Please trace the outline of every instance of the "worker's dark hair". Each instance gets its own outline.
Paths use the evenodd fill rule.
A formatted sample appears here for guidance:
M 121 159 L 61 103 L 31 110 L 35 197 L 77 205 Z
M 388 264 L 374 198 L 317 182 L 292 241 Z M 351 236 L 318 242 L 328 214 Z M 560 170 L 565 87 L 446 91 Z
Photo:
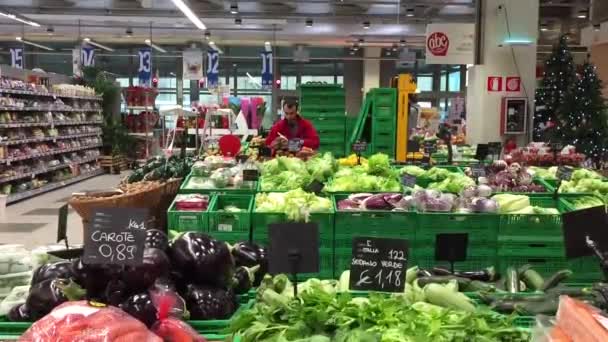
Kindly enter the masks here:
M 295 107 L 296 111 L 298 109 L 299 105 L 298 101 L 294 99 L 285 99 L 283 103 L 283 107 L 286 107 L 291 108 Z

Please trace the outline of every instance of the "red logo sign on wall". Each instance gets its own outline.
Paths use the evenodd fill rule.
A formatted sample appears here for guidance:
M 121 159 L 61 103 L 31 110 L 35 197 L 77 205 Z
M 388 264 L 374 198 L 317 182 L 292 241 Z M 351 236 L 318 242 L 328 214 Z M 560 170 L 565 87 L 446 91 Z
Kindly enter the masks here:
M 447 35 L 442 32 L 433 32 L 427 40 L 427 47 L 430 52 L 435 56 L 446 56 L 449 48 L 449 40 Z
M 499 92 L 503 90 L 503 78 L 499 76 L 489 76 L 487 80 L 487 91 L 492 92 Z
M 520 92 L 521 90 L 521 78 L 519 77 L 507 77 L 506 79 L 506 83 L 505 87 L 507 92 Z

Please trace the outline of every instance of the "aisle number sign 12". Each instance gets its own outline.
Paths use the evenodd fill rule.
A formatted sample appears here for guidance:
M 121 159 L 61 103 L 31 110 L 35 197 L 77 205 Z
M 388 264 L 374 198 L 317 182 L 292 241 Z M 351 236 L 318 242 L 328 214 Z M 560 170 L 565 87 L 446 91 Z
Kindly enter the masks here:
M 218 85 L 219 77 L 219 52 L 216 50 L 210 49 L 212 50 L 208 50 L 207 55 L 208 64 L 207 65 L 207 86 L 210 88 L 216 87 Z
M 140 84 L 147 84 L 151 81 L 152 62 L 151 53 L 151 49 L 147 48 L 139 49 L 139 63 L 138 76 Z

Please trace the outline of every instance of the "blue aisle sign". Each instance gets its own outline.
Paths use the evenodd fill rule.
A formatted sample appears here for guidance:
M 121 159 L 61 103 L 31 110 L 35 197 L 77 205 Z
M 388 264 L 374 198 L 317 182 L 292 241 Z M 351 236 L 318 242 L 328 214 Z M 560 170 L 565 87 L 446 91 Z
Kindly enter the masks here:
M 11 62 L 11 66 L 15 68 L 23 69 L 24 67 L 23 52 L 23 48 L 17 47 L 15 48 L 10 48 Z
M 262 86 L 265 88 L 271 88 L 273 84 L 273 56 L 272 52 L 268 51 L 264 51 L 260 53 L 262 60 L 262 68 L 261 72 L 262 80 Z
M 219 75 L 219 52 L 216 50 L 208 50 L 207 55 L 208 59 L 207 66 L 207 87 L 210 88 L 216 87 L 218 85 Z
M 95 59 L 95 52 L 94 48 L 88 45 L 86 45 L 81 47 L 81 55 L 80 60 L 81 58 L 81 64 L 83 67 L 94 66 L 95 64 L 94 57 Z
M 139 64 L 138 75 L 140 84 L 150 84 L 152 66 L 151 49 L 147 48 L 139 49 Z

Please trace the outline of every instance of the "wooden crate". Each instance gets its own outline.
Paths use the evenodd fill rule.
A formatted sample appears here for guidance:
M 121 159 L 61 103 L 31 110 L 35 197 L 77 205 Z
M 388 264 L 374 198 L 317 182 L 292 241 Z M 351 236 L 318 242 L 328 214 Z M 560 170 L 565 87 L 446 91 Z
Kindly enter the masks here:
M 115 156 L 102 156 L 99 158 L 100 164 L 107 172 L 112 173 L 118 174 L 122 171 L 127 169 L 127 160 L 121 155 L 117 155 Z

